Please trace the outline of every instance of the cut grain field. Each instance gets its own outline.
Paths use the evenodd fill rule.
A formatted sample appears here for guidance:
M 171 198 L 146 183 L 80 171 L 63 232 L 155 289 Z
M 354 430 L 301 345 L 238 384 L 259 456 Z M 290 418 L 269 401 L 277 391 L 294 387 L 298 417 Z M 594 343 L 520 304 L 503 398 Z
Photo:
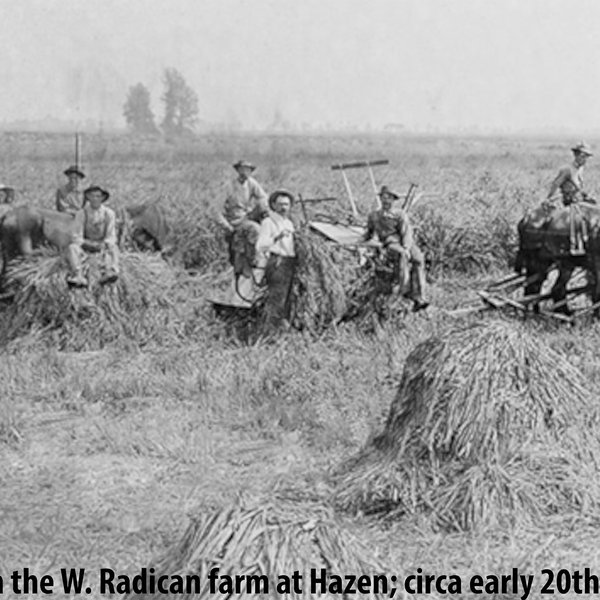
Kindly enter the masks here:
M 445 311 L 475 300 L 474 290 L 510 269 L 516 224 L 525 209 L 540 202 L 557 167 L 566 161 L 571 140 L 423 138 L 392 136 L 211 136 L 183 146 L 91 135 L 84 138 L 84 162 L 90 180 L 111 190 L 113 206 L 160 199 L 174 227 L 167 318 L 146 324 L 142 335 L 113 335 L 105 340 L 89 331 L 48 331 L 38 327 L 3 343 L 0 356 L 0 575 L 27 566 L 36 573 L 56 575 L 61 567 L 86 567 L 94 587 L 94 575 L 101 567 L 132 574 L 149 565 L 170 556 L 192 523 L 232 503 L 274 498 L 279 486 L 332 499 L 336 470 L 372 444 L 385 427 L 409 354 L 426 339 L 443 337 L 458 326 L 497 323 L 510 332 L 500 339 L 539 340 L 578 371 L 589 398 L 598 398 L 600 327 L 590 320 L 574 327 L 535 321 L 524 323 L 490 314 L 453 319 Z M 414 181 L 424 194 L 414 210 L 420 238 L 429 255 L 431 310 L 367 330 L 351 323 L 329 329 L 319 336 L 288 331 L 278 339 L 245 345 L 229 337 L 205 305 L 210 283 L 226 266 L 226 250 L 214 221 L 233 162 L 242 157 L 259 164 L 256 176 L 268 191 L 283 187 L 307 197 L 338 195 L 342 201 L 331 209 L 342 214 L 347 208 L 343 187 L 329 166 L 337 162 L 387 157 L 390 166 L 376 173 L 379 183 L 401 191 Z M 538 519 L 486 520 L 471 529 L 451 527 L 420 512 L 394 511 L 392 520 L 368 512 L 363 495 L 351 526 L 369 545 L 375 558 L 400 577 L 415 572 L 463 576 L 509 573 L 513 567 L 535 575 L 538 585 L 529 597 L 540 598 L 541 568 L 592 569 L 600 575 L 598 511 L 588 500 L 578 512 L 543 514 Z M 20 200 L 51 207 L 62 170 L 72 161 L 72 138 L 64 136 L 2 134 L 2 180 L 16 188 Z M 586 171 L 586 188 L 600 194 L 600 169 L 592 159 Z M 15 320 L 14 306 L 0 313 L 3 332 Z M 561 478 L 581 477 L 568 460 Z M 570 403 L 568 385 L 556 401 L 561 407 Z M 465 588 L 458 598 L 478 598 Z M 448 597 L 434 591 L 416 597 Z M 483 361 L 479 382 L 488 375 Z

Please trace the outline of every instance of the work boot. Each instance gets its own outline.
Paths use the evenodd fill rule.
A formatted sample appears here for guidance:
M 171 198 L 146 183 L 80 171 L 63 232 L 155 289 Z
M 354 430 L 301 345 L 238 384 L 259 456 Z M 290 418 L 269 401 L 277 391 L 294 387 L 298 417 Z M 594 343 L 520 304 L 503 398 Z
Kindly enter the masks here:
M 88 286 L 88 282 L 86 278 L 81 275 L 76 275 L 74 276 L 67 276 L 66 280 L 68 285 L 71 287 L 79 288 L 83 288 Z
M 116 282 L 118 278 L 118 274 L 117 273 L 113 271 L 104 275 L 99 281 L 100 285 L 104 285 Z
M 552 308 L 552 312 L 566 316 L 572 316 L 574 313 L 573 309 L 570 308 L 567 304 L 563 304 L 563 305 L 556 307 Z
M 414 303 L 413 308 L 413 312 L 418 312 L 427 308 L 430 304 L 430 302 L 423 300 L 415 300 Z

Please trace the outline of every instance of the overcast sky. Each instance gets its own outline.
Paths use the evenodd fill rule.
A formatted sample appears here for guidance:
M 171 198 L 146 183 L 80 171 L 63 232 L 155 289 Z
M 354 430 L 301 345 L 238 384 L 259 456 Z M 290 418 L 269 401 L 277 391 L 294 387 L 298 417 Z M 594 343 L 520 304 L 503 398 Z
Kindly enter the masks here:
M 84 121 L 89 118 L 122 125 L 122 106 L 129 86 L 142 81 L 151 91 L 156 112 L 160 115 L 161 73 L 165 67 L 176 67 L 199 94 L 201 117 L 209 122 L 240 119 L 250 128 L 271 124 L 277 110 L 292 123 L 400 124 L 413 129 L 489 129 L 554 131 L 559 130 L 581 133 L 600 129 L 600 0 L 33 0 L 0 0 L 0 14 L 4 35 L 0 36 L 0 75 L 4 84 L 0 102 L 0 120 L 56 118 Z

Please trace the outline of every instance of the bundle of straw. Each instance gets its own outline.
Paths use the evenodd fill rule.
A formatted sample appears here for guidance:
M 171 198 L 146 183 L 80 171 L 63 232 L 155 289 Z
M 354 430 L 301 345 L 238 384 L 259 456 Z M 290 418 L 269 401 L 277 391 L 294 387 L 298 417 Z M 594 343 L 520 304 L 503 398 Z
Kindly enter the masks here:
M 389 572 L 371 548 L 356 536 L 356 526 L 350 527 L 337 517 L 324 500 L 300 488 L 290 487 L 283 490 L 276 490 L 267 497 L 261 497 L 251 500 L 239 498 L 236 502 L 203 515 L 191 523 L 181 541 L 156 563 L 156 573 L 187 575 L 198 574 L 203 587 L 199 594 L 177 595 L 183 598 L 193 597 L 223 599 L 232 595 L 218 593 L 209 594 L 208 573 L 217 566 L 220 576 L 252 575 L 266 577 L 269 583 L 269 597 L 280 597 L 274 590 L 280 575 L 290 576 L 297 570 L 303 577 L 303 594 L 289 593 L 290 598 L 303 598 L 314 597 L 309 588 L 310 569 L 327 569 L 328 573 L 339 574 L 375 575 Z M 260 595 L 241 593 L 244 597 L 266 597 Z M 370 597 L 384 597 L 381 593 Z
M 84 270 L 90 285 L 83 289 L 71 289 L 66 282 L 67 269 L 62 257 L 47 253 L 12 263 L 6 276 L 6 283 L 15 293 L 12 303 L 3 310 L 2 337 L 6 342 L 33 329 L 45 329 L 58 334 L 62 349 L 83 350 L 95 349 L 121 336 L 125 336 L 137 342 L 143 342 L 169 331 L 175 331 L 178 326 L 176 315 L 170 300 L 172 290 L 176 282 L 175 277 L 169 266 L 158 256 L 121 252 L 119 279 L 114 284 L 104 285 L 99 283 L 102 273 L 101 257 L 97 254 L 86 254 Z
M 440 522 L 463 528 L 522 516 L 534 519 L 561 511 L 578 511 L 584 506 L 597 510 L 600 505 L 598 490 L 587 482 L 599 469 L 593 450 L 598 448 L 600 439 L 596 431 L 597 413 L 594 396 L 582 374 L 568 362 L 568 358 L 543 344 L 526 329 L 501 322 L 474 325 L 451 332 L 443 338 L 434 337 L 419 345 L 408 357 L 401 382 L 384 429 L 361 454 L 338 470 L 337 505 L 346 510 L 369 512 L 401 513 L 422 510 L 432 511 Z
M 405 317 L 409 309 L 409 303 L 404 298 L 393 293 L 393 269 L 385 265 L 376 265 L 371 263 L 362 271 L 347 291 L 348 301 L 348 308 L 340 321 L 352 321 L 362 328 L 370 329 L 373 324 L 391 320 L 395 317 Z
M 291 303 L 292 325 L 297 328 L 317 332 L 338 321 L 347 309 L 346 290 L 354 276 L 356 266 L 344 250 L 329 243 L 303 229 L 295 235 L 295 242 L 298 264 L 291 293 Z

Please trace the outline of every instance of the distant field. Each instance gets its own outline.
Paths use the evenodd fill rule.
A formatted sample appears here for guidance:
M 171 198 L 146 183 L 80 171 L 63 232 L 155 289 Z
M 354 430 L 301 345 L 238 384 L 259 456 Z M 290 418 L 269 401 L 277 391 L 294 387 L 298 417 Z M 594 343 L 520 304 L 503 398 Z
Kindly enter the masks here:
M 378 182 L 404 193 L 411 181 L 424 193 L 414 212 L 422 239 L 432 244 L 431 310 L 368 336 L 351 325 L 328 331 L 320 340 L 302 333 L 288 333 L 275 343 L 246 347 L 227 339 L 202 302 L 208 278 L 178 296 L 177 302 L 195 301 L 185 335 L 137 347 L 125 338 L 97 352 L 60 352 L 36 333 L 11 343 L 0 354 L 0 574 L 25 565 L 39 573 L 69 566 L 137 571 L 181 537 L 191 517 L 232 498 L 243 489 L 250 493 L 269 490 L 277 476 L 323 472 L 358 450 L 385 419 L 407 354 L 418 342 L 460 323 L 442 311 L 472 299 L 480 282 L 509 269 L 512 230 L 525 209 L 541 201 L 557 168 L 570 159 L 571 140 L 420 138 L 393 136 L 249 136 L 210 137 L 179 147 L 121 137 L 83 136 L 83 161 L 89 180 L 109 189 L 113 205 L 161 198 L 172 220 L 180 261 L 203 272 L 217 271 L 226 265 L 224 248 L 212 219 L 221 203 L 225 183 L 232 175 L 231 163 L 243 157 L 259 165 L 256 176 L 269 192 L 282 186 L 306 197 L 338 195 L 337 214 L 349 210 L 341 178 L 329 166 L 340 161 L 387 158 L 391 164 L 374 172 Z M 588 566 L 600 568 L 594 525 L 569 531 L 569 524 L 555 522 L 553 530 L 480 532 L 470 535 L 436 531 L 430 523 L 407 519 L 391 528 L 370 527 L 371 540 L 403 570 L 422 567 L 433 572 L 501 572 L 519 565 L 529 568 Z M 71 137 L 0 133 L 0 179 L 16 188 L 19 201 L 51 205 L 64 168 L 73 162 Z M 600 382 L 600 329 L 596 323 L 572 328 L 531 322 L 529 328 L 584 370 L 592 389 Z M 365 172 L 353 179 L 363 214 L 374 200 Z M 586 188 L 600 194 L 600 167 L 593 157 L 587 169 Z M 462 246 L 449 235 L 462 227 L 478 233 Z M 480 265 L 466 260 L 470 251 L 489 257 Z

